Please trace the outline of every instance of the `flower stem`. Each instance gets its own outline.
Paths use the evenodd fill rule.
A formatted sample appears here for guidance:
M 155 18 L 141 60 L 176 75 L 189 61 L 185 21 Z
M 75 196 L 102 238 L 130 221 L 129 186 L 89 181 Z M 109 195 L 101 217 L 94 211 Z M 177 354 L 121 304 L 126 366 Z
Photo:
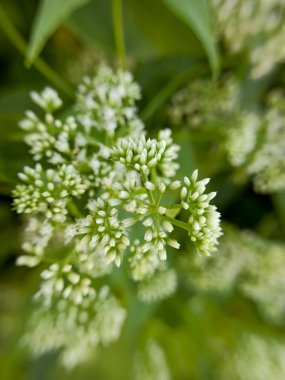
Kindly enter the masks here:
M 174 209 L 176 210 L 181 209 L 184 207 L 180 204 L 171 204 L 173 205 L 164 206 L 165 208 L 170 210 Z
M 112 0 L 113 23 L 114 33 L 115 42 L 116 46 L 117 54 L 120 66 L 123 70 L 126 66 L 126 62 L 125 43 L 124 38 L 123 19 L 122 4 L 122 0 Z
M 148 196 L 150 202 L 153 207 L 156 203 L 153 192 L 150 190 L 146 189 Z M 148 181 L 148 177 L 145 173 L 141 172 L 143 183 L 147 182 Z
M 70 201 L 67 206 L 68 208 L 68 212 L 69 210 L 70 214 L 76 218 L 82 218 L 83 216 L 82 214 L 75 203 L 72 201 Z

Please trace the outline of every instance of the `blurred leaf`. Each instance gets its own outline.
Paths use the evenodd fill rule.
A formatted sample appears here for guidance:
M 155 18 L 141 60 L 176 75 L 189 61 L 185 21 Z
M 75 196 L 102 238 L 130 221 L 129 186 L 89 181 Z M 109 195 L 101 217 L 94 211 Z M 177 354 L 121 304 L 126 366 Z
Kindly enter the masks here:
M 0 143 L 0 193 L 5 194 L 9 194 L 12 189 L 17 183 L 17 173 L 21 171 L 25 163 L 26 164 L 30 164 L 32 162 L 27 153 L 27 148 L 24 143 L 20 142 L 4 141 Z
M 24 112 L 28 109 L 31 109 L 32 105 L 33 105 L 30 99 L 29 92 L 30 94 L 30 89 L 26 88 L 17 88 L 13 89 L 9 89 L 0 93 L 0 135 L 2 135 L 3 130 L 4 126 L 3 123 L 6 123 L 2 119 L 5 117 L 10 119 L 11 118 L 16 121 L 20 118 L 24 116 Z
M 135 58 L 143 62 L 176 54 L 182 55 L 201 56 L 201 49 L 196 38 L 190 29 L 176 17 L 172 13 L 161 0 L 146 0 L 142 3 L 135 0 L 125 0 L 123 4 L 124 30 L 127 55 Z M 103 51 L 103 53 L 114 54 L 115 49 L 112 14 L 112 0 L 92 0 L 89 4 L 79 9 L 68 19 L 67 24 L 72 30 L 82 41 Z M 159 18 L 160 22 L 156 22 Z
M 15 27 L 14 23 L 10 21 L 9 17 L 4 9 L 0 6 L 0 26 L 6 36 L 10 41 L 17 49 L 17 50 L 23 54 L 25 54 L 27 50 L 27 45 L 25 41 L 21 35 Z M 63 80 L 61 76 L 42 60 L 39 58 L 35 60 L 34 67 L 44 76 L 58 87 L 62 89 L 69 97 L 73 97 L 73 91 L 72 87 Z
M 77 9 L 87 3 L 90 0 L 42 0 L 39 6 L 32 29 L 31 38 L 26 57 L 29 64 L 31 64 L 35 61 L 45 44 L 47 40 L 61 23 L 72 13 Z
M 115 53 L 115 47 L 112 14 L 112 0 L 94 0 L 78 10 L 68 19 L 67 24 L 78 37 L 84 42 L 90 45 L 103 50 L 105 52 L 113 54 Z M 123 18 L 126 49 L 128 54 L 141 60 L 145 60 L 156 55 L 157 51 L 153 45 L 145 37 L 140 31 L 133 19 L 132 15 L 127 5 L 123 9 Z
M 215 40 L 215 32 L 211 18 L 211 11 L 207 0 L 165 0 L 166 5 L 193 30 L 203 45 L 207 54 L 213 73 L 216 74 L 219 70 L 219 60 L 218 53 Z
M 114 51 L 113 25 L 112 22 L 112 5 L 111 0 L 94 0 L 82 8 L 81 8 L 71 15 L 67 21 L 67 24 L 79 38 L 81 38 L 83 42 L 90 44 L 92 46 L 98 46 L 107 50 L 107 52 Z
M 177 75 L 163 87 L 158 92 L 152 99 L 150 103 L 144 108 L 141 114 L 141 118 L 145 121 L 149 119 L 152 114 L 175 92 L 182 84 L 188 81 L 191 76 L 195 73 L 197 73 L 197 63 L 194 61 L 191 65 L 191 69 L 182 72 Z M 201 69 L 201 64 L 200 67 Z
M 0 197 L 0 237 L 1 241 L 0 250 L 0 264 L 2 265 L 6 258 L 8 256 L 18 251 L 19 246 L 19 238 L 17 226 L 15 222 L 15 216 L 11 210 L 11 206 L 10 202 L 4 202 Z
M 182 55 L 201 56 L 201 51 L 197 40 L 190 29 L 174 15 L 165 5 L 161 0 L 146 0 L 142 1 L 132 0 L 125 0 L 127 11 L 137 29 L 149 42 L 155 49 L 152 59 L 164 56 L 171 56 L 175 54 Z

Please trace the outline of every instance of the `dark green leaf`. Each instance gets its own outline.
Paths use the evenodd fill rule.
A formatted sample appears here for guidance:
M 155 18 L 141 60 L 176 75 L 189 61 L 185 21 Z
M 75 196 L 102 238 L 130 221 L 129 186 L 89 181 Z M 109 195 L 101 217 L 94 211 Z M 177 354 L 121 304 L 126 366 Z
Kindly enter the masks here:
M 163 56 L 182 55 L 201 56 L 201 53 L 198 42 L 195 36 L 189 28 L 175 16 L 161 0 L 145 0 L 143 1 L 131 0 L 126 1 L 127 10 L 137 29 L 147 39 L 154 49 L 154 55 L 150 58 L 158 58 Z
M 112 4 L 110 0 L 94 0 L 78 10 L 67 20 L 67 24 L 82 41 L 92 46 L 103 48 L 109 52 L 115 49 L 113 36 L 112 13 Z
M 197 57 L 203 54 L 198 41 L 192 31 L 171 12 L 161 0 L 144 0 L 144 2 L 140 2 L 136 0 L 127 0 L 124 2 L 123 13 L 124 35 L 127 55 L 135 58 L 142 62 L 177 55 L 193 56 Z M 67 22 L 67 24 L 78 37 L 84 42 L 106 53 L 115 55 L 115 47 L 112 14 L 112 0 L 92 0 L 90 3 L 74 12 Z M 163 21 L 158 23 L 158 19 Z
M 213 73 L 216 74 L 219 69 L 219 60 L 218 53 L 216 45 L 215 36 L 215 32 L 212 21 L 211 16 L 211 11 L 207 0 L 164 0 L 167 6 L 180 18 L 193 30 L 203 45 L 207 54 Z
M 44 46 L 47 40 L 58 27 L 77 9 L 81 7 L 86 4 L 90 0 L 42 0 L 40 3 L 33 26 L 31 36 L 30 43 L 28 47 L 27 56 L 27 60 L 29 64 L 33 63 L 38 56 L 40 52 Z

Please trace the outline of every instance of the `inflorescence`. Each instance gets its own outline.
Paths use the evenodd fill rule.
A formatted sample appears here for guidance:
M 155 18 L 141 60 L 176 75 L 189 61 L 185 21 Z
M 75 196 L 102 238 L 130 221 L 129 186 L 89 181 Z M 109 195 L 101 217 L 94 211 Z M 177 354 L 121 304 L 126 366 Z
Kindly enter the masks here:
M 285 53 L 283 41 L 283 37 L 285 25 L 283 21 L 285 4 L 283 0 L 234 0 L 210 0 L 215 16 L 218 33 L 223 39 L 226 47 L 232 53 L 246 53 L 249 58 L 251 68 L 251 77 L 256 78 L 266 75 L 272 71 L 276 64 L 284 61 Z
M 221 151 L 227 154 L 229 163 L 237 169 L 237 178 L 252 178 L 255 190 L 262 193 L 272 193 L 284 190 L 284 161 L 283 157 L 285 148 L 284 140 L 285 130 L 284 93 L 280 89 L 272 90 L 265 98 L 263 109 L 248 109 L 241 106 L 241 96 L 237 81 L 233 78 L 227 78 L 218 83 L 213 83 L 208 79 L 194 81 L 174 94 L 169 110 L 169 116 L 172 124 L 180 127 L 187 126 L 193 132 L 213 136 Z
M 14 190 L 14 206 L 17 212 L 29 215 L 23 248 L 26 253 L 18 258 L 18 264 L 32 267 L 41 264 L 46 268 L 41 272 L 42 283 L 35 297 L 37 305 L 30 328 L 24 340 L 36 354 L 53 349 L 62 349 L 62 362 L 69 367 L 90 356 L 90 348 L 109 343 L 119 336 L 126 312 L 107 282 L 114 266 L 128 265 L 130 276 L 138 285 L 138 297 L 145 302 L 153 302 L 167 297 L 175 291 L 177 285 L 176 272 L 167 264 L 168 246 L 179 250 L 180 244 L 172 235 L 176 227 L 185 230 L 198 253 L 208 255 L 215 251 L 221 234 L 220 215 L 211 203 L 216 193 L 205 193 L 209 179 L 198 180 L 198 170 L 181 180 L 175 178 L 178 167 L 177 160 L 179 147 L 174 143 L 169 129 L 161 130 L 156 139 L 147 138 L 141 121 L 137 115 L 136 102 L 140 97 L 140 90 L 130 73 L 121 71 L 115 72 L 103 65 L 95 78 L 85 78 L 79 87 L 75 104 L 68 116 L 60 117 L 58 111 L 63 104 L 55 90 L 47 88 L 41 93 L 32 92 L 32 99 L 42 110 L 40 117 L 29 110 L 20 125 L 26 132 L 25 140 L 36 163 L 34 168 L 27 167 L 18 175 L 22 182 Z

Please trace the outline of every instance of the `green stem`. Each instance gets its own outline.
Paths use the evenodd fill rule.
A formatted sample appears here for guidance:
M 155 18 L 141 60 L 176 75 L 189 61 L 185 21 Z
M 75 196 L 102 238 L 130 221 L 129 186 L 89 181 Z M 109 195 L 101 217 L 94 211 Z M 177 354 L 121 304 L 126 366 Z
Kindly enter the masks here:
M 123 70 L 126 66 L 126 58 L 125 45 L 124 38 L 123 19 L 122 4 L 122 0 L 112 0 L 113 25 L 114 31 L 114 35 L 117 53 L 118 58 L 120 66 Z
M 75 203 L 72 201 L 70 201 L 67 206 L 68 210 L 72 216 L 74 216 L 76 218 L 82 218 L 83 216 L 82 214 Z
M 24 55 L 25 55 L 27 48 L 27 44 L 10 21 L 6 13 L 0 5 L 0 26 L 6 36 L 15 47 Z M 74 92 L 72 87 L 68 84 L 50 67 L 41 59 L 39 57 L 34 64 L 35 68 L 44 76 L 58 88 L 65 92 L 69 97 L 73 97 Z
M 134 197 L 134 199 L 137 203 L 141 203 L 140 204 L 149 208 L 150 206 L 150 204 L 146 202 L 145 202 L 142 200 L 138 198 Z
M 169 210 L 172 209 L 181 209 L 184 207 L 180 204 L 175 204 L 171 205 L 165 206 L 164 207 Z
M 157 209 L 160 205 L 161 200 L 163 196 L 163 193 L 159 192 L 158 193 L 156 203 L 156 205 Z
M 84 134 L 84 137 L 90 145 L 96 146 L 96 147 L 100 148 L 104 145 L 102 143 L 98 141 L 94 138 L 86 134 Z
M 154 184 L 157 185 L 157 174 L 156 169 L 157 168 L 153 167 L 151 169 L 151 178 Z
M 148 196 L 150 202 L 153 207 L 156 203 L 154 196 L 154 195 L 151 190 L 146 189 Z M 143 172 L 142 173 L 141 171 L 142 178 L 144 185 L 148 180 L 147 174 L 146 176 Z

